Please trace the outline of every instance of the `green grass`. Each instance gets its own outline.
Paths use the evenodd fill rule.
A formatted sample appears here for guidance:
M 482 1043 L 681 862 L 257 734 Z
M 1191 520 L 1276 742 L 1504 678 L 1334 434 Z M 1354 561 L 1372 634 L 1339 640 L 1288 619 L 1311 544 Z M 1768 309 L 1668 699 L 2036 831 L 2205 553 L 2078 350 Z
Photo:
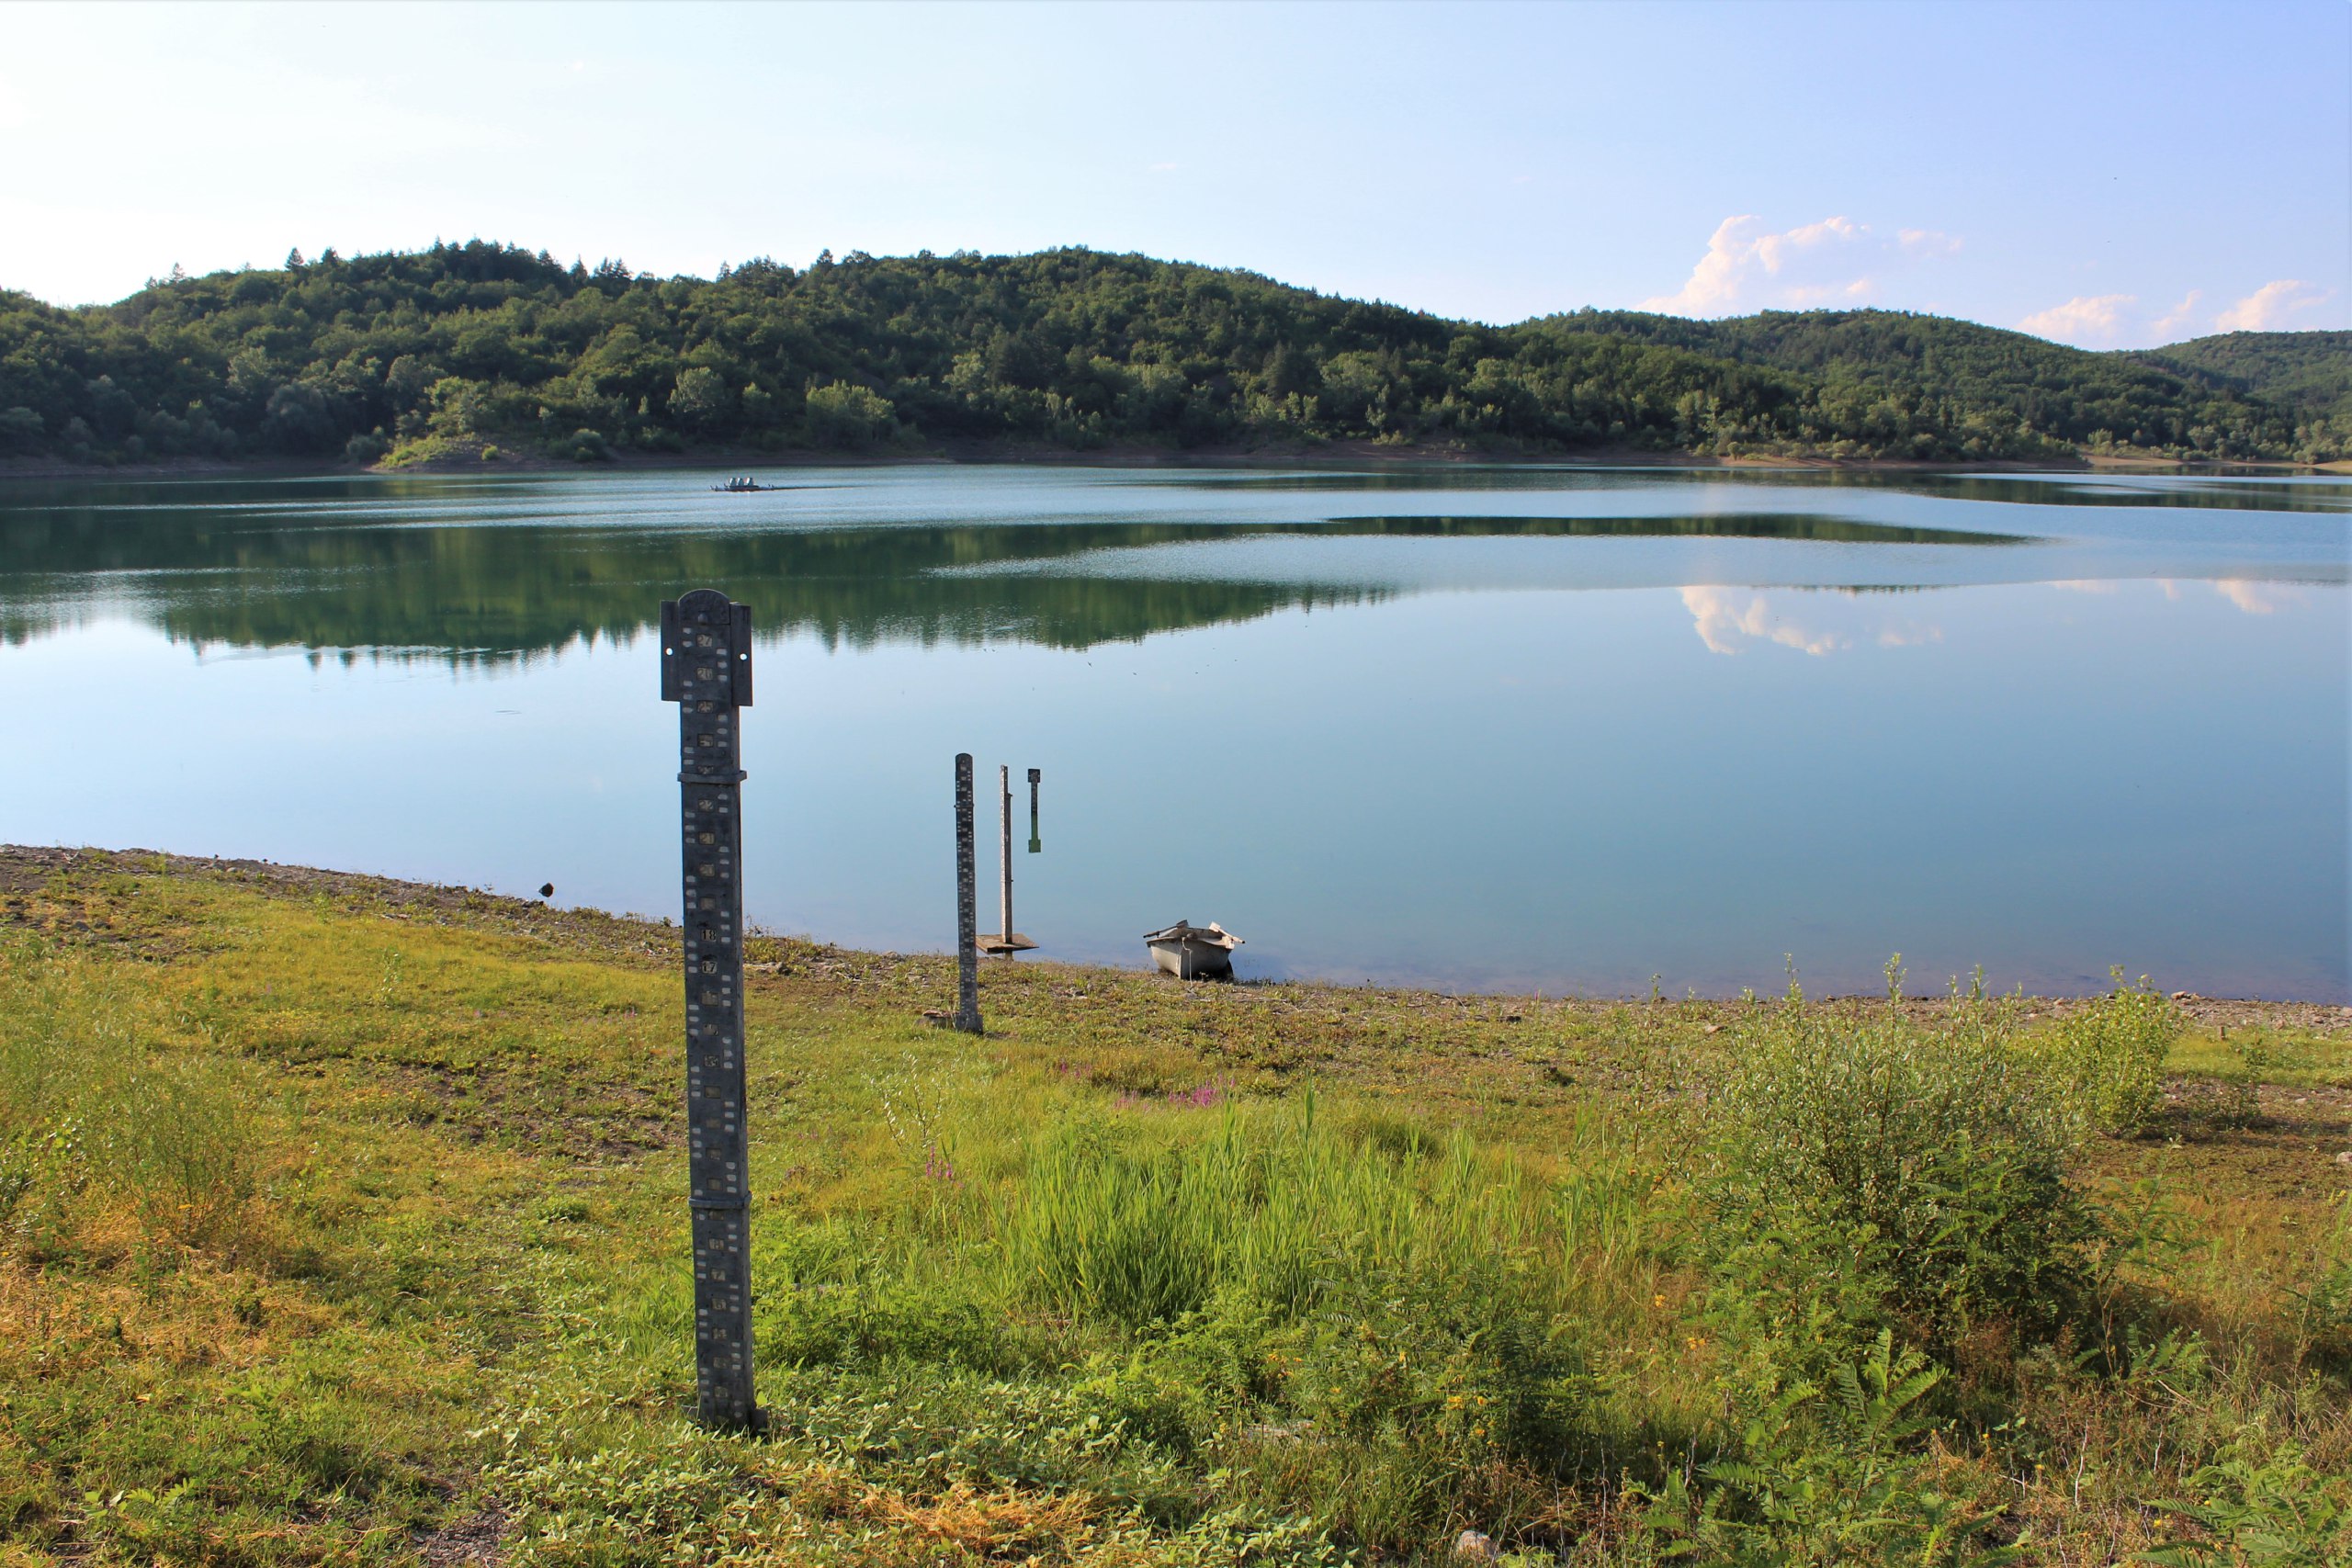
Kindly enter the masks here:
M 2104 1562 L 2336 1562 L 2352 1547 L 2352 1018 L 2304 1007 L 2185 1017 L 2166 1002 L 1583 1003 L 1301 986 L 1184 986 L 1144 975 L 1032 964 L 985 971 L 986 1037 L 943 1032 L 920 1016 L 953 993 L 948 963 L 756 941 L 750 1004 L 757 1328 L 767 1440 L 693 1427 L 674 932 L 661 926 L 360 878 L 86 852 L 0 852 L 0 1563 L 1193 1563 L 1442 1560 L 1465 1528 L 1536 1563 Z

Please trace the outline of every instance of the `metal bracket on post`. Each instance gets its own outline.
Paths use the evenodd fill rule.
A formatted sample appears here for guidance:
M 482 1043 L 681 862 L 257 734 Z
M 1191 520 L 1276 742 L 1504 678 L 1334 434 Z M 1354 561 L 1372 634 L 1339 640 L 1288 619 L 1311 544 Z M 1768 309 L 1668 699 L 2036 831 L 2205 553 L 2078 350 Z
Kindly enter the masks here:
M 686 1089 L 699 1420 L 713 1428 L 756 1431 L 764 1425 L 754 1397 L 743 1017 L 740 709 L 752 704 L 751 610 L 714 590 L 699 590 L 662 604 L 662 697 L 680 705 Z

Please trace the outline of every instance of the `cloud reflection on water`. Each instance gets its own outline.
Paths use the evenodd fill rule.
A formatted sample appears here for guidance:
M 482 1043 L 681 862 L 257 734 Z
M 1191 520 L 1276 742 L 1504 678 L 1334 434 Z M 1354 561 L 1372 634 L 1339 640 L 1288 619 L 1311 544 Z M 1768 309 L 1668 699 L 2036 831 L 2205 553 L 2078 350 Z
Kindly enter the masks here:
M 2267 616 L 2286 606 L 2303 603 L 2304 590 L 2296 584 L 2245 578 L 2226 577 L 2209 580 L 2210 586 L 2222 597 L 2244 614 Z M 2064 592 L 2106 596 L 2120 593 L 2127 584 L 2120 580 L 2052 581 L 2047 586 Z M 2169 578 L 2157 580 L 2158 587 L 2166 602 L 2178 603 L 2181 597 L 2179 581 Z
M 1943 635 L 1940 625 L 1892 615 L 1879 594 L 1858 591 L 1805 592 L 1804 614 L 1796 613 L 1790 592 L 1769 592 L 1712 585 L 1692 585 L 1680 590 L 1681 604 L 1693 618 L 1694 631 L 1711 652 L 1735 657 L 1747 646 L 1781 646 L 1816 658 L 1852 648 L 1858 639 L 1892 649 L 1941 642 Z
M 2301 601 L 2301 592 L 2290 585 L 2239 579 L 2220 579 L 2211 582 L 2215 591 L 2239 610 L 2248 615 L 2267 615 L 2287 604 Z

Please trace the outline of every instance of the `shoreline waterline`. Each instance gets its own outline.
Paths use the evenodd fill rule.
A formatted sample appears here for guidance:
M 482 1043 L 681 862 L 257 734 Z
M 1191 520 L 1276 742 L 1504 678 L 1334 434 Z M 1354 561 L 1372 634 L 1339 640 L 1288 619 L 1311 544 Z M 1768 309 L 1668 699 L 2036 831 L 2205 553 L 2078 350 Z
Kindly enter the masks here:
M 799 449 L 729 448 L 677 454 L 623 451 L 591 465 L 545 454 L 498 448 L 491 457 L 452 455 L 397 466 L 281 459 L 169 458 L 125 465 L 0 458 L 0 480 L 114 479 L 122 482 L 194 479 L 362 479 L 483 474 L 613 474 L 758 468 L 994 467 L 1002 465 L 1150 469 L 1390 469 L 1413 468 L 1660 468 L 1735 474 L 1828 472 L 1901 475 L 1992 473 L 2018 476 L 2097 474 L 2340 476 L 2352 474 L 2352 461 L 2197 460 L 2086 452 L 2070 460 L 1839 457 L 1768 454 L 1725 456 L 1611 447 L 1557 452 L 1496 450 L 1448 444 L 1383 446 L 1368 440 L 1296 448 L 1111 446 L 1086 450 L 1056 446 L 979 446 L 865 453 Z
M 628 928 L 648 951 L 675 941 L 678 926 L 666 918 L 495 893 L 486 888 L 230 856 L 193 855 L 140 848 L 0 844 L 0 928 L 21 923 L 17 905 L 25 887 L 48 875 L 193 876 L 225 881 L 277 897 L 325 897 L 375 903 L 390 919 L 472 913 L 534 929 Z M 1695 995 L 1598 995 L 1475 990 L 1305 976 L 1167 983 L 1282 997 L 1327 992 L 1500 1010 L 1577 1010 L 1653 1005 L 1736 1010 L 1770 997 Z M 2173 990 L 2171 998 L 2189 1022 L 2199 1026 L 2288 1028 L 2352 1037 L 2352 1006 L 2292 998 L 2211 997 Z M 872 962 L 950 964 L 952 951 L 880 952 L 836 944 L 809 934 L 775 932 L 752 924 L 753 941 Z M 983 963 L 983 977 L 1010 961 L 1022 967 L 1136 979 L 1159 979 L 1141 958 L 1133 965 L 1073 962 L 1035 954 L 1020 960 Z M 2055 1016 L 2084 995 L 2000 994 Z M 1904 1007 L 1931 1014 L 1948 1002 L 1945 994 L 1905 988 Z M 1823 1005 L 1885 1003 L 1885 995 L 1809 995 Z

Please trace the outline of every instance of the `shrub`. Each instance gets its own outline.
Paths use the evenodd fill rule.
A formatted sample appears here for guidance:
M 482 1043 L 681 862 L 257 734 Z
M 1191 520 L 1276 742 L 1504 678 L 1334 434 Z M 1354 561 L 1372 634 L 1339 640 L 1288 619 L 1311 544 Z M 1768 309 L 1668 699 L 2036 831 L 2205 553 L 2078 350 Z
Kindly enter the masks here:
M 1958 1022 L 1937 1030 L 1913 1025 L 1897 1010 L 1877 1015 L 1835 1014 L 1807 1006 L 1793 990 L 1788 1001 L 1743 1029 L 1713 1106 L 1713 1159 L 1701 1193 L 1704 1247 L 1716 1273 L 1718 1307 L 1751 1329 L 1804 1324 L 1834 1351 L 1857 1330 L 1895 1326 L 1922 1343 L 1947 1350 L 1977 1328 L 2006 1324 L 2026 1332 L 2048 1332 L 2065 1314 L 2087 1279 L 2086 1249 L 2098 1235 L 2093 1212 L 2067 1177 L 2072 1127 L 1977 1010 L 1964 1008 Z
M 2163 1103 L 2162 1084 L 2165 1060 L 2183 1024 L 2177 1008 L 2143 977 L 2137 986 L 2126 985 L 2120 968 L 2112 971 L 2116 989 L 2069 1010 L 2052 1026 L 2024 1043 L 2025 1053 L 2056 1100 L 2085 1127 L 2128 1134 L 2144 1128 Z

